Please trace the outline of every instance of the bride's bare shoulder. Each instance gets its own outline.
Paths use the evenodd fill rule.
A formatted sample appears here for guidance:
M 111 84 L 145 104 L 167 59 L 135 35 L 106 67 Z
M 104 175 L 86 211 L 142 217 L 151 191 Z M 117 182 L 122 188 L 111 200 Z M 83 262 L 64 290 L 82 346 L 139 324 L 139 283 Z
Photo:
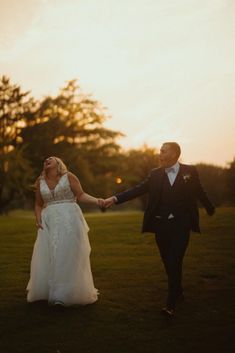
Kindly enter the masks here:
M 67 175 L 70 182 L 78 182 L 79 180 L 77 176 L 71 172 L 67 172 Z

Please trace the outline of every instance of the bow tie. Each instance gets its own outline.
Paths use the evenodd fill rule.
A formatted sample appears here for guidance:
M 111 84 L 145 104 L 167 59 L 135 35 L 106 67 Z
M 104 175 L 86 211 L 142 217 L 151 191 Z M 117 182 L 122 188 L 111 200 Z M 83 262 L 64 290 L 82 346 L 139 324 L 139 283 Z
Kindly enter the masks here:
M 171 172 L 173 173 L 177 172 L 175 170 L 175 168 L 171 167 L 169 168 L 165 168 L 165 171 L 167 174 Z

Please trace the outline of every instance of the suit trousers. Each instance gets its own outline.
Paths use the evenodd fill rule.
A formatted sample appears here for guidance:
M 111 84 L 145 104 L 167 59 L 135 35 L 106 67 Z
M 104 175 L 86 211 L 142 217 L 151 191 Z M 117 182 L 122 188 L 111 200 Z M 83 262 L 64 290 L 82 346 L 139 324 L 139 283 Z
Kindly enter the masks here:
M 186 220 L 178 220 L 174 218 L 170 219 L 158 220 L 156 237 L 156 241 L 166 272 L 168 279 L 168 291 L 167 302 L 166 304 L 169 309 L 174 309 L 176 305 L 177 299 L 183 291 L 182 286 L 182 270 L 183 258 L 188 245 L 190 234 L 190 228 L 189 223 L 186 218 Z

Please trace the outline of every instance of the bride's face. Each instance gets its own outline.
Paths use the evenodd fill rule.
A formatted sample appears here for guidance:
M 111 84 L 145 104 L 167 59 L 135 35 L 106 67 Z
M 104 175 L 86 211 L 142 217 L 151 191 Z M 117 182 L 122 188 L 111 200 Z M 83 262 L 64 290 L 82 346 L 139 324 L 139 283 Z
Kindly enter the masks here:
M 54 157 L 51 157 L 47 158 L 44 162 L 44 166 L 43 164 L 44 170 L 46 170 L 53 169 L 57 167 L 57 162 L 55 158 Z

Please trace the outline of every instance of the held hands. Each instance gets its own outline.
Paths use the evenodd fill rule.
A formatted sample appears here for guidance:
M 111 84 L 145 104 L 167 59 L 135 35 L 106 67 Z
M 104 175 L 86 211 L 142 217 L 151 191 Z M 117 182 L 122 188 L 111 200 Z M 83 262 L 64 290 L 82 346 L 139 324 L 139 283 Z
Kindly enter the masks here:
M 97 204 L 100 209 L 104 212 L 106 209 L 110 207 L 117 202 L 117 198 L 115 196 L 111 196 L 113 197 L 110 197 L 104 200 L 105 199 L 98 198 L 97 200 Z
M 117 202 L 117 198 L 114 196 L 112 196 L 106 199 L 105 200 L 105 207 L 106 209 L 110 207 Z
M 98 206 L 101 210 L 105 209 L 105 200 L 101 198 L 98 198 L 97 200 L 97 204 Z

